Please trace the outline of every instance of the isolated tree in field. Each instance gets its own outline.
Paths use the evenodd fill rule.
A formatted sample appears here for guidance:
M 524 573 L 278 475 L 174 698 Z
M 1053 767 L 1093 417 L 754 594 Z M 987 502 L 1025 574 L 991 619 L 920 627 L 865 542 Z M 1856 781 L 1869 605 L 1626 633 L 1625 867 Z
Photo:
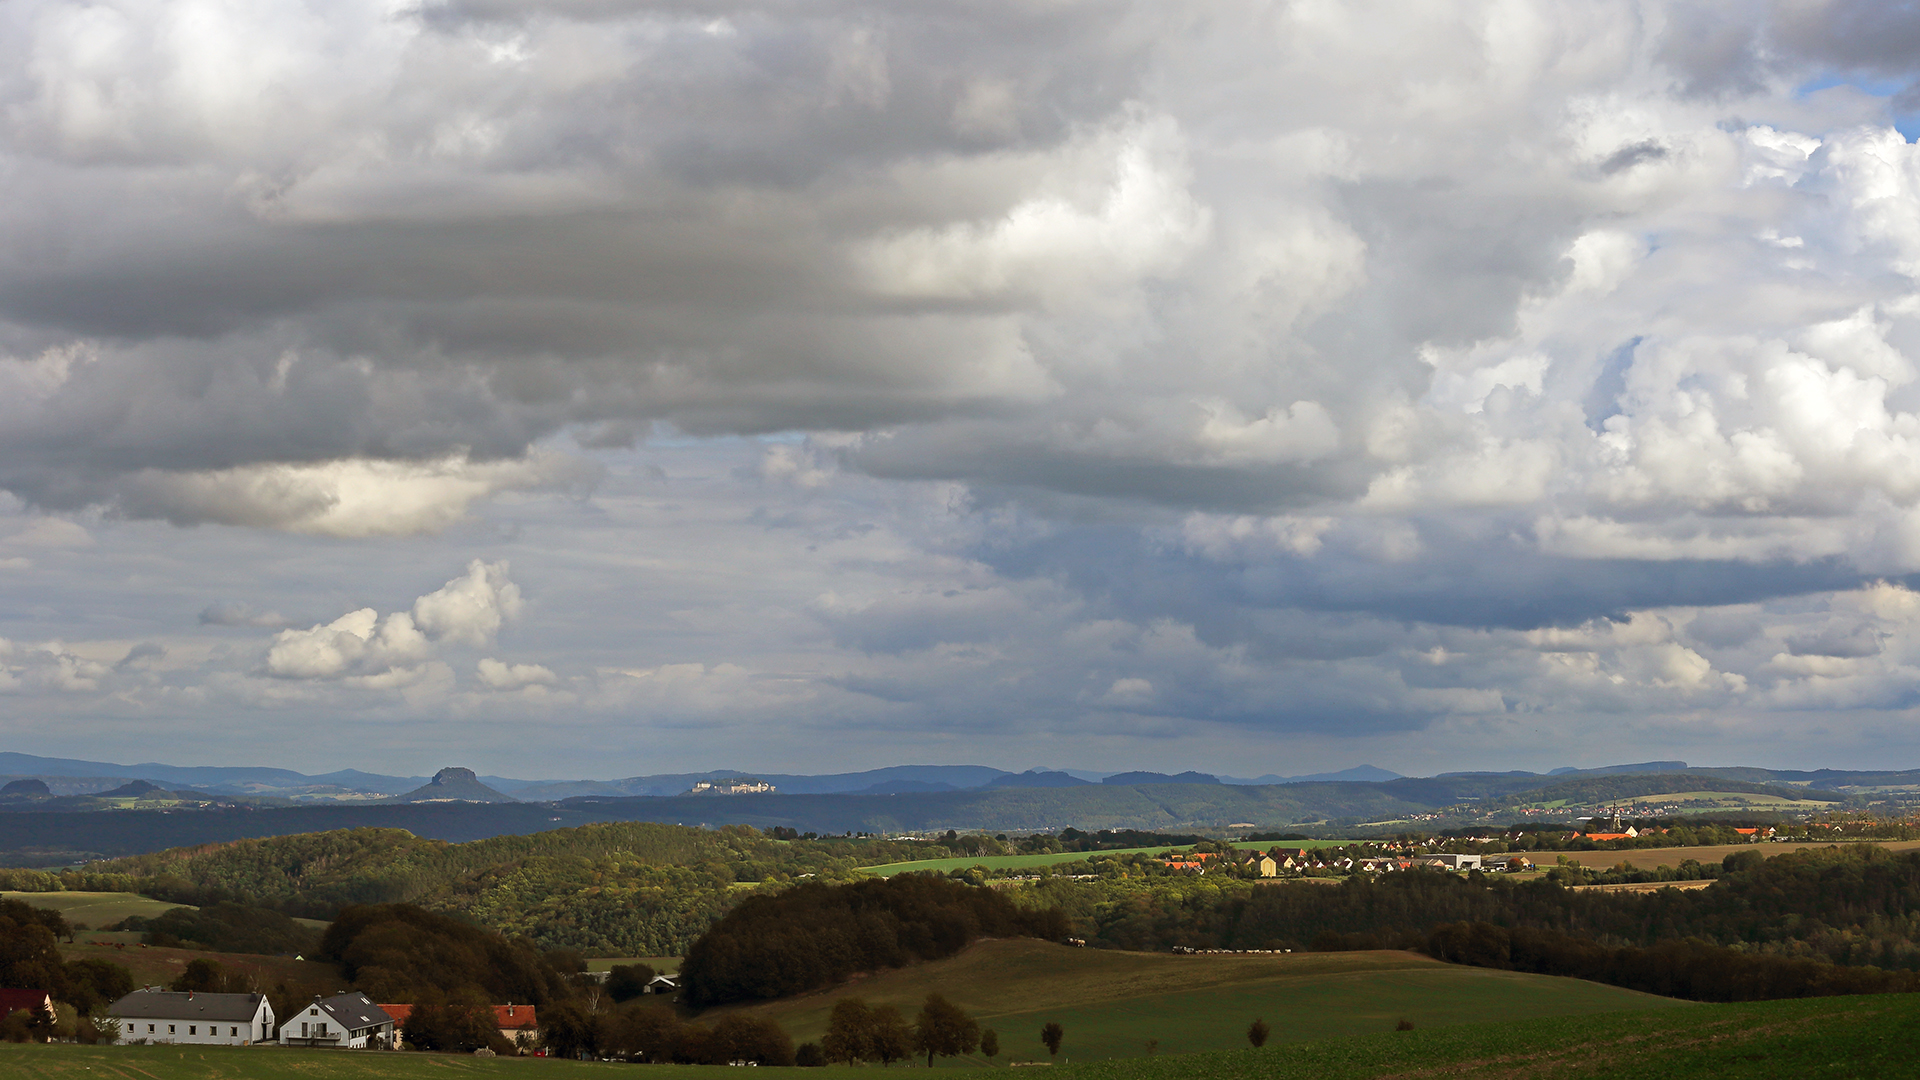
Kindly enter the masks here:
M 872 1052 L 873 1012 L 862 998 L 846 998 L 836 1003 L 830 1013 L 828 1030 L 821 1042 L 822 1051 L 829 1062 L 852 1064 L 877 1056 Z
M 912 1029 L 898 1009 L 890 1005 L 883 1005 L 872 1009 L 872 1040 L 870 1047 L 873 1057 L 884 1066 L 889 1065 L 894 1061 L 908 1058 L 914 1050 L 914 1037 Z
M 1270 1033 L 1270 1029 L 1263 1019 L 1256 1018 L 1249 1027 L 1247 1037 L 1253 1047 L 1259 1048 L 1265 1045 Z
M 1043 1028 L 1040 1035 L 1040 1039 L 1048 1048 L 1050 1055 L 1057 1056 L 1064 1036 L 1064 1028 L 1058 1022 L 1048 1022 Z
M 981 1054 L 989 1059 L 995 1057 L 1001 1050 L 996 1030 L 989 1028 L 981 1032 L 979 1047 Z
M 913 1048 L 926 1054 L 928 1067 L 932 1067 L 934 1056 L 956 1056 L 972 1052 L 979 1044 L 981 1035 L 978 1024 L 961 1009 L 938 993 L 928 995 L 916 1020 L 913 1037 Z

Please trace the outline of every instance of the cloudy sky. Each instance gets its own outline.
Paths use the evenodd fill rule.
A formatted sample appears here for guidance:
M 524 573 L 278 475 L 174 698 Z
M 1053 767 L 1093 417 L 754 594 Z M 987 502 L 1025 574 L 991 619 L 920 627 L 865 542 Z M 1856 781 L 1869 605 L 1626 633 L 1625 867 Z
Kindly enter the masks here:
M 1411 774 L 1678 758 L 1709 765 L 1920 767 L 1920 147 L 1920 13 L 1882 2 L 1581 3 L 627 2 L 620 0 L 18 0 L 0 7 L 0 739 L 7 749 L 111 760 L 606 777 L 688 769 L 827 771 L 918 761 L 1289 774 L 1370 762 Z

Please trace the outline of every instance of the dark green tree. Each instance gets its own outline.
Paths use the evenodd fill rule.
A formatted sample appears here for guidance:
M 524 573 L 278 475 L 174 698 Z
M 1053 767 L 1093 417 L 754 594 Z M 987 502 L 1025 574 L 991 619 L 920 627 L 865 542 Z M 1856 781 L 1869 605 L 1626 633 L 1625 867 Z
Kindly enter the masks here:
M 639 963 L 628 965 L 616 965 L 611 968 L 605 985 L 609 997 L 618 1004 L 645 995 L 648 986 L 656 975 L 655 970 L 647 964 Z
M 714 1026 L 711 1037 L 713 1064 L 730 1064 L 737 1061 L 752 1061 L 764 1066 L 790 1066 L 794 1064 L 795 1050 L 791 1039 L 777 1023 L 769 1018 L 742 1013 L 734 1013 L 721 1018 Z
M 682 1023 L 670 1007 L 655 1001 L 644 1000 L 627 1006 L 616 1013 L 612 1040 L 627 1057 L 649 1063 L 665 1063 L 671 1061 L 679 1046 Z
M 828 1030 L 821 1042 L 822 1050 L 829 1062 L 853 1064 L 876 1057 L 873 1051 L 873 1013 L 863 998 L 851 997 L 836 1002 L 830 1014 Z
M 1247 1037 L 1251 1045 L 1255 1048 L 1263 1047 L 1267 1041 L 1270 1033 L 1269 1027 L 1261 1018 L 1256 1018 L 1249 1027 Z
M 66 966 L 68 981 L 64 999 L 75 1007 L 82 1017 L 100 1015 L 106 1007 L 134 989 L 134 982 L 128 969 L 118 964 L 99 958 L 84 958 L 70 962 Z
M 178 992 L 225 992 L 227 976 L 219 962 L 208 958 L 197 958 L 190 961 L 180 975 L 169 984 L 169 989 Z
M 928 994 L 914 1024 L 913 1049 L 926 1054 L 928 1067 L 932 1067 L 934 1056 L 955 1056 L 970 1053 L 979 1045 L 981 1034 L 978 1024 L 963 1010 L 938 993 Z
M 989 1059 L 996 1057 L 1000 1050 L 999 1040 L 995 1029 L 988 1028 L 981 1031 L 979 1047 L 982 1055 Z
M 593 1056 L 599 1048 L 599 1031 L 592 1014 L 578 1002 L 569 1000 L 543 1008 L 540 1013 L 540 1025 L 542 1040 L 551 1054 L 560 1058 L 577 1059 Z
M 1041 1040 L 1049 1050 L 1050 1055 L 1057 1056 L 1064 1037 L 1064 1029 L 1062 1025 L 1056 1022 L 1049 1022 L 1044 1025 L 1040 1035 Z
M 872 1042 L 870 1048 L 874 1058 L 884 1066 L 890 1065 L 893 1061 L 906 1059 L 914 1050 L 913 1030 L 898 1009 L 890 1005 L 882 1005 L 872 1009 Z

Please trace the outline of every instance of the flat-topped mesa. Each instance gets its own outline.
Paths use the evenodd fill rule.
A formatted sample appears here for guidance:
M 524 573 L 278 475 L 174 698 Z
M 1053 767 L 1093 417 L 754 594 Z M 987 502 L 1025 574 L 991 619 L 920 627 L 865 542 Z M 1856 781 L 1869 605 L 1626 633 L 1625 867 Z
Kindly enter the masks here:
M 482 783 L 473 770 L 459 767 L 446 767 L 438 771 L 428 783 L 405 794 L 394 797 L 391 801 L 404 803 L 447 802 L 507 803 L 518 801 Z

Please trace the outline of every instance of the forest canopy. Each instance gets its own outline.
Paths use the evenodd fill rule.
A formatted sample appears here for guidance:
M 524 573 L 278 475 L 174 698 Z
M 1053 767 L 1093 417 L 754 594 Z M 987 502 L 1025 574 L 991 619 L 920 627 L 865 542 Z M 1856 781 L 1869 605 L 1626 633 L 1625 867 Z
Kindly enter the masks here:
M 933 875 L 905 874 L 839 886 L 806 883 L 775 895 L 756 895 L 742 903 L 693 944 L 680 971 L 683 999 L 694 1006 L 778 998 L 838 983 L 855 972 L 894 968 L 954 955 L 977 938 L 1025 936 L 1057 939 L 1067 936 L 1065 916 L 1053 909 L 1022 909 L 996 890 L 972 887 Z
M 403 904 L 353 906 L 342 912 L 321 938 L 320 957 L 337 963 L 355 986 L 382 1001 L 411 1001 L 455 988 L 476 990 L 491 1002 L 523 1002 L 538 1006 L 568 997 L 567 978 L 530 945 L 446 915 Z

